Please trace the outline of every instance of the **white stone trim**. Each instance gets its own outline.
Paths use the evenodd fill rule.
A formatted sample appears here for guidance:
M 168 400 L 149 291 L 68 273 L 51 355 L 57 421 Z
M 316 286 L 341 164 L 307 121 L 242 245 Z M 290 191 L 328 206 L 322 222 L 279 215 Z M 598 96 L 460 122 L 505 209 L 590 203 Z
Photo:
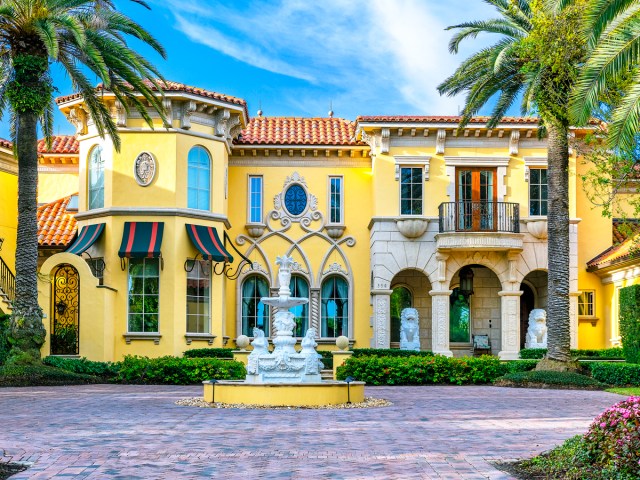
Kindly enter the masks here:
M 449 197 L 450 201 L 455 201 L 456 177 L 456 167 L 483 167 L 496 168 L 496 190 L 498 202 L 503 202 L 506 196 L 507 188 L 505 181 L 505 177 L 507 174 L 507 169 L 510 159 L 509 157 L 477 157 L 455 156 L 445 156 L 445 173 L 450 179 L 447 189 L 447 194 Z
M 548 157 L 537 157 L 525 156 L 524 159 L 525 166 L 524 177 L 526 182 L 529 182 L 530 174 L 530 168 L 548 168 Z
M 353 168 L 371 168 L 371 159 L 369 156 L 363 157 L 333 157 L 318 159 L 320 158 L 296 155 L 285 157 L 284 155 L 281 157 L 271 157 L 267 158 L 247 156 L 243 157 L 233 157 L 229 159 L 229 167 L 313 167 L 332 168 L 336 167 Z M 257 155 L 262 153 L 256 152 Z
M 400 176 L 400 168 L 403 166 L 413 166 L 411 167 L 419 166 L 423 167 L 424 171 L 423 173 L 424 177 L 424 181 L 429 181 L 430 162 L 431 156 L 427 155 L 394 155 L 395 165 L 395 180 L 399 182 Z
M 77 220 L 84 220 L 114 216 L 130 216 L 134 217 L 155 216 L 172 216 L 189 218 L 193 218 L 210 221 L 220 222 L 224 224 L 226 228 L 231 228 L 231 224 L 226 216 L 201 210 L 181 208 L 133 207 L 109 207 L 107 208 L 95 209 L 83 212 L 79 212 L 75 216 Z

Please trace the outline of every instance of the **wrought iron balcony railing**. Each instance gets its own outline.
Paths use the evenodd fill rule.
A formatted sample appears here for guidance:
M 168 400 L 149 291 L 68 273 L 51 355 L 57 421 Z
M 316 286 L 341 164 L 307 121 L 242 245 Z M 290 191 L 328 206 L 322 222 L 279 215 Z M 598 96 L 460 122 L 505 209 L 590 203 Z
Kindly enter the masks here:
M 459 202 L 448 202 L 439 204 L 439 232 L 497 232 L 520 233 L 520 227 L 519 204 L 506 202 L 478 202 L 463 201 Z
M 8 266 L 6 264 L 2 258 L 0 258 L 0 292 L 4 294 L 7 298 L 9 302 L 13 302 L 15 299 L 15 276 Z

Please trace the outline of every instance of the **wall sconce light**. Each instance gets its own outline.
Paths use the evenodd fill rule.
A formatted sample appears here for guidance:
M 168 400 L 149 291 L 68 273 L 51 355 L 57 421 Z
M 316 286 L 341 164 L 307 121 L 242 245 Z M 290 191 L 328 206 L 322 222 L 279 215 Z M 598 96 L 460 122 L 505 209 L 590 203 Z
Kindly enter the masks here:
M 67 304 L 62 301 L 60 301 L 55 304 L 55 306 L 56 310 L 59 315 L 64 315 L 67 309 Z
M 462 294 L 466 295 L 470 295 L 474 293 L 473 288 L 473 279 L 474 275 L 472 269 L 468 266 L 464 266 L 460 271 L 459 275 L 460 281 L 460 285 L 459 290 Z

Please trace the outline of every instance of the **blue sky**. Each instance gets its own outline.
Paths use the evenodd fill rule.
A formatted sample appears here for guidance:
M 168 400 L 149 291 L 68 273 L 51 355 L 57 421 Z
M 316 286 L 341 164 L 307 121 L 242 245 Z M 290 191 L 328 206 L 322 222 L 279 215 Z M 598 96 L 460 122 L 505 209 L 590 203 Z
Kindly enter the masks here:
M 440 97 L 434 87 L 455 70 L 460 62 L 490 39 L 471 42 L 457 55 L 449 54 L 447 44 L 452 34 L 443 29 L 463 21 L 495 16 L 492 8 L 481 0 L 327 0 L 317 2 L 305 0 L 239 1 L 195 0 L 148 0 L 152 7 L 151 12 L 128 0 L 117 0 L 119 8 L 147 28 L 165 47 L 168 53 L 167 61 L 149 51 L 147 57 L 158 66 L 164 78 L 243 98 L 248 102 L 250 114 L 254 116 L 260 107 L 266 116 L 326 116 L 331 104 L 336 116 L 351 119 L 359 115 L 423 114 L 456 115 L 464 99 Z M 71 83 L 59 69 L 54 68 L 54 79 L 59 95 L 72 93 Z M 55 134 L 73 133 L 71 126 L 59 113 L 56 118 Z M 0 137 L 9 138 L 7 118 L 0 125 Z

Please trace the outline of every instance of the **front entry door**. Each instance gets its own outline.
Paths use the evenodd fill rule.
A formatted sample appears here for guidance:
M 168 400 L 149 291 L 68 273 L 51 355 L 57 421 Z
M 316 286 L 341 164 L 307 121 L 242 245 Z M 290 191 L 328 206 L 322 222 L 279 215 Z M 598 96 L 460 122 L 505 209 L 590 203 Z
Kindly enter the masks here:
M 51 355 L 79 355 L 79 305 L 80 289 L 78 272 L 72 265 L 62 264 L 57 267 L 53 274 L 52 282 L 51 329 Z
M 463 168 L 457 168 L 456 175 L 457 183 L 456 187 L 457 217 L 457 231 L 495 231 L 497 218 L 496 211 L 496 191 L 495 184 L 496 168 Z

